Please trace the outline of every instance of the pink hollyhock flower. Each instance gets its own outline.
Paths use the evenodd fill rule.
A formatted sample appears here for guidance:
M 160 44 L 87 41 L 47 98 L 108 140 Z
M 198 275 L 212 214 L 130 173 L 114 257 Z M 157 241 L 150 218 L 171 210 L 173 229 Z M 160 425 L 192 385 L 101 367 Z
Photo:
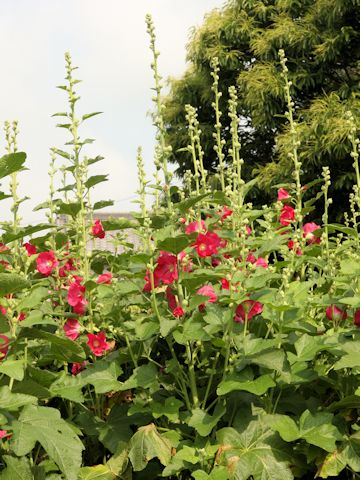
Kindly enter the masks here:
M 88 333 L 87 335 L 88 339 L 87 344 L 95 356 L 102 356 L 105 352 L 111 348 L 111 346 L 107 341 L 106 343 L 106 338 L 105 333 L 102 331 L 97 334 Z
M 238 323 L 244 323 L 247 315 L 248 322 L 255 316 L 259 314 L 263 311 L 263 305 L 259 302 L 250 299 L 245 301 L 238 305 L 235 312 L 234 321 Z
M 204 221 L 203 220 L 197 221 L 199 220 L 192 222 L 186 226 L 185 233 L 189 235 L 195 232 L 199 232 L 204 231 L 206 230 L 206 226 Z
M 204 286 L 198 289 L 196 293 L 200 295 L 208 297 L 207 303 L 214 303 L 216 302 L 218 298 L 214 289 L 212 285 L 204 285 Z M 204 311 L 205 309 L 205 303 L 198 306 L 200 311 Z
M 99 284 L 111 284 L 112 279 L 113 277 L 112 273 L 108 272 L 106 272 L 102 274 L 96 279 L 96 283 Z
M 86 299 L 84 298 L 82 298 L 76 305 L 72 307 L 74 313 L 80 315 L 84 315 L 86 310 L 86 306 L 88 303 Z
M 287 245 L 289 249 L 290 250 L 294 250 L 295 246 L 295 242 L 293 240 L 289 240 L 287 244 Z M 303 253 L 299 246 L 296 252 L 297 257 L 298 256 L 302 256 L 303 254 Z
M 26 250 L 27 251 L 27 255 L 30 256 L 36 254 L 37 252 L 36 246 L 33 245 L 29 242 L 27 242 L 23 244 L 23 246 Z
M 9 338 L 5 335 L 0 334 L 0 360 L 2 360 L 6 355 L 8 351 L 9 347 L 9 342 L 10 342 Z
M 221 238 L 215 233 L 207 232 L 204 234 L 200 233 L 198 236 L 194 245 L 197 253 L 201 257 L 205 257 L 215 255 L 217 254 L 221 243 Z
M 86 366 L 87 362 L 85 361 L 81 363 L 76 362 L 72 364 L 71 371 L 72 375 L 74 375 L 74 376 L 81 372 Z
M 184 224 L 186 223 L 186 219 L 184 217 L 180 217 L 179 222 L 179 223 Z
M 266 260 L 262 257 L 260 257 L 256 260 L 255 265 L 257 267 L 261 267 L 265 269 L 269 268 L 268 267 L 268 264 Z
M 320 226 L 313 222 L 311 222 L 303 225 L 303 236 L 307 241 L 307 243 L 312 244 L 319 244 L 321 240 L 320 237 L 314 236 L 313 232 L 321 228 Z
M 20 312 L 20 313 L 18 317 L 18 321 L 24 321 L 26 317 L 25 313 L 24 312 Z
M 335 305 L 331 305 L 326 308 L 326 316 L 328 320 L 333 320 L 337 321 L 344 320 L 348 317 L 346 310 L 343 310 L 339 308 Z
M 280 224 L 286 226 L 290 224 L 295 218 L 295 212 L 294 208 L 288 205 L 284 205 L 282 208 L 280 215 Z
M 38 272 L 39 272 L 46 276 L 49 276 L 52 272 L 58 265 L 59 263 L 55 256 L 55 254 L 51 249 L 50 251 L 42 252 L 39 254 L 36 260 L 37 268 Z
M 220 265 L 221 264 L 221 260 L 218 258 L 213 257 L 211 260 L 212 267 L 214 267 L 214 268 Z
M 230 282 L 225 278 L 223 278 L 220 280 L 221 284 L 221 288 L 225 290 L 229 290 L 230 288 Z
M 4 317 L 7 313 L 7 311 L 6 307 L 2 306 L 0 306 L 0 312 Z
M 251 227 L 247 225 L 246 227 L 246 231 L 247 235 L 249 235 L 253 232 L 252 231 Z
M 102 223 L 99 219 L 96 219 L 93 226 L 92 225 L 91 231 L 92 235 L 97 238 L 103 239 L 105 236 L 105 232 Z
M 251 253 L 249 253 L 246 259 L 246 261 L 252 264 L 254 264 L 256 261 L 256 257 Z
M 278 190 L 278 194 L 277 197 L 278 201 L 281 201 L 289 198 L 290 196 L 287 190 L 283 188 L 281 188 Z
M 354 325 L 357 325 L 355 326 L 360 327 L 360 310 L 356 310 L 354 314 Z
M 8 247 L 3 243 L 0 242 L 0 253 L 1 253 L 5 252 L 9 250 L 9 247 Z
M 0 439 L 6 438 L 7 437 L 11 435 L 12 434 L 10 434 L 5 430 L 0 430 Z
M 84 298 L 85 289 L 85 285 L 81 285 L 80 281 L 76 279 L 76 280 L 69 284 L 67 299 L 69 304 L 70 305 L 74 307 Z
M 74 341 L 78 338 L 80 334 L 81 326 L 77 320 L 75 319 L 68 319 L 64 325 L 63 330 L 64 328 L 65 335 L 70 339 Z

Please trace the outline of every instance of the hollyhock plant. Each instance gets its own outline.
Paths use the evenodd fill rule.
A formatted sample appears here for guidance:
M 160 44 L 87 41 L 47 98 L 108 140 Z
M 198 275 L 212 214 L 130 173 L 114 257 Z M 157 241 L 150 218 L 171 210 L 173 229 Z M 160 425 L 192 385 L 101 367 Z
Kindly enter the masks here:
M 227 218 L 232 215 L 233 211 L 226 206 L 225 205 L 220 213 L 221 217 L 222 222 L 223 221 Z
M 332 320 L 337 321 L 344 320 L 348 317 L 346 310 L 343 310 L 339 308 L 335 305 L 331 305 L 326 308 L 326 316 L 328 320 Z
M 85 313 L 87 302 L 85 298 L 85 286 L 81 284 L 82 278 L 77 276 L 70 284 L 68 289 L 67 300 L 70 306 L 72 306 L 74 313 L 81 315 Z
M 7 352 L 8 352 L 10 339 L 5 335 L 0 334 L 0 360 L 1 360 L 6 356 Z
M 102 274 L 96 279 L 96 283 L 99 284 L 111 284 L 112 279 L 113 277 L 112 273 L 108 272 L 106 272 Z
M 76 271 L 76 269 L 77 269 L 75 265 L 76 261 L 74 258 L 69 258 L 64 265 L 59 268 L 59 276 L 63 278 L 67 276 L 69 271 Z
M 98 219 L 96 219 L 91 229 L 91 232 L 94 237 L 102 239 L 105 238 L 105 231 L 103 227 L 102 222 Z
M 294 250 L 295 248 L 295 244 L 294 240 L 289 240 L 287 244 L 287 245 L 289 249 L 290 250 Z M 296 253 L 297 256 L 302 256 L 303 254 L 302 250 L 298 246 Z
M 46 276 L 49 276 L 58 265 L 59 263 L 57 259 L 56 258 L 54 251 L 50 250 L 45 252 L 41 252 L 38 256 L 36 260 L 37 267 L 37 271 L 41 273 Z
M 280 216 L 280 224 L 284 226 L 286 226 L 290 224 L 295 218 L 295 212 L 294 208 L 288 205 L 284 205 L 281 211 Z
M 177 257 L 169 252 L 164 251 L 160 251 L 160 254 L 157 260 L 157 264 L 154 271 L 154 279 L 158 284 L 161 283 L 168 285 L 172 283 L 178 279 L 177 262 Z
M 187 272 L 191 272 L 193 268 L 193 266 L 192 261 L 190 257 L 185 251 L 181 251 L 178 255 L 177 257 L 181 265 L 182 269 L 182 271 Z
M 37 251 L 36 246 L 35 246 L 29 242 L 25 242 L 23 245 L 24 248 L 26 249 L 28 257 L 29 256 L 31 256 L 37 253 Z
M 207 232 L 204 234 L 199 234 L 194 245 L 197 253 L 200 257 L 205 257 L 215 255 L 217 254 L 221 243 L 221 238 L 215 233 L 211 232 Z
M 79 337 L 81 329 L 81 325 L 79 324 L 78 320 L 74 319 L 68 319 L 65 323 L 63 328 L 66 336 L 70 339 L 74 341 Z
M 187 225 L 185 231 L 186 234 L 191 234 L 195 232 L 199 232 L 204 231 L 206 230 L 206 226 L 204 221 L 202 220 L 198 220 L 193 222 L 192 222 Z
M 283 188 L 281 188 L 278 190 L 277 197 L 278 201 L 282 201 L 287 199 L 291 197 L 290 196 L 287 190 Z
M 237 306 L 235 313 L 234 321 L 238 323 L 244 323 L 246 319 L 251 320 L 255 316 L 263 312 L 263 306 L 260 302 L 248 299 L 250 300 L 246 300 Z
M 95 356 L 102 356 L 105 352 L 111 348 L 111 345 L 106 341 L 106 337 L 105 332 L 101 331 L 97 334 L 88 333 L 87 335 L 88 339 L 87 344 L 92 352 Z
M 319 244 L 321 240 L 320 237 L 314 236 L 313 232 L 321 228 L 320 226 L 313 222 L 311 222 L 303 225 L 303 236 L 306 240 L 308 244 Z

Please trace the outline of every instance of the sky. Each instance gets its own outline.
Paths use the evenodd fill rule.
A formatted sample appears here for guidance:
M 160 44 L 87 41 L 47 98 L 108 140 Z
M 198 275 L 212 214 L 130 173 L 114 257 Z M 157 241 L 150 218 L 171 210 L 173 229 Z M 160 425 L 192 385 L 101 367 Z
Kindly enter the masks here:
M 151 175 L 155 133 L 150 116 L 153 81 L 150 67 L 151 57 L 145 23 L 145 15 L 150 12 L 155 22 L 160 72 L 164 78 L 181 76 L 185 69 L 186 46 L 192 28 L 201 25 L 204 15 L 213 9 L 222 7 L 222 0 L 115 0 L 2 0 L 0 22 L 2 73 L 0 83 L 0 127 L 7 120 L 19 120 L 18 148 L 27 153 L 27 171 L 19 174 L 20 194 L 32 198 L 21 205 L 23 225 L 42 220 L 42 214 L 31 209 L 48 198 L 48 169 L 51 147 L 63 148 L 68 139 L 66 130 L 55 128 L 58 119 L 51 117 L 52 113 L 66 110 L 66 93 L 55 86 L 63 84 L 65 73 L 64 52 L 70 51 L 74 64 L 80 68 L 75 72 L 82 81 L 77 90 L 82 99 L 78 102 L 78 114 L 100 111 L 104 113 L 87 121 L 81 129 L 80 136 L 96 139 L 95 143 L 83 152 L 90 157 L 100 154 L 106 158 L 91 170 L 91 174 L 109 174 L 109 181 L 95 188 L 93 201 L 113 199 L 116 203 L 106 211 L 126 212 L 137 208 L 133 202 L 137 188 L 136 151 L 138 146 L 142 145 L 147 173 Z M 5 201 L 0 204 L 2 221 L 9 219 L 9 205 Z M 0 147 L 5 154 L 4 135 L 0 133 Z

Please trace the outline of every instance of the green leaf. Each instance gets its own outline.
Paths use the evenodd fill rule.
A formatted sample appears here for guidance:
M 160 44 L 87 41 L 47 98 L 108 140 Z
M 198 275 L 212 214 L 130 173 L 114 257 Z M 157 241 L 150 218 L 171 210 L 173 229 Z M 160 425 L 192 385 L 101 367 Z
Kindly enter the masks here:
M 222 405 L 218 404 L 215 410 L 213 415 L 210 415 L 203 410 L 199 408 L 192 410 L 192 415 L 188 421 L 188 425 L 194 428 L 201 436 L 205 437 L 209 436 L 213 429 L 217 424 L 226 411 L 226 408 Z
M 24 457 L 20 458 L 16 458 L 8 455 L 4 455 L 3 458 L 7 466 L 0 474 L 1 480 L 33 480 L 34 478 L 31 469 L 30 463 L 28 459 Z
M 275 414 L 273 415 L 266 415 L 264 418 L 265 422 L 274 430 L 278 432 L 283 440 L 287 442 L 291 442 L 297 440 L 300 436 L 299 429 L 295 421 L 290 417 L 286 415 Z
M 175 422 L 178 420 L 179 414 L 179 410 L 184 403 L 174 397 L 167 397 L 164 404 L 158 402 L 154 402 L 151 406 L 151 410 L 154 418 L 158 418 L 162 416 L 166 416 L 170 421 Z
M 160 250 L 164 250 L 172 253 L 176 255 L 178 254 L 191 244 L 193 241 L 188 237 L 190 236 L 183 234 L 185 235 L 178 235 L 174 237 L 170 237 L 158 242 L 157 246 Z
M 236 390 L 244 390 L 259 396 L 264 394 L 269 388 L 276 386 L 276 384 L 272 378 L 270 374 L 263 375 L 259 377 L 254 380 L 250 380 L 242 381 L 242 377 L 237 375 L 238 374 L 234 374 L 229 376 L 224 380 L 220 383 L 217 389 L 217 394 L 221 396 Z
M 12 423 L 13 431 L 12 445 L 14 453 L 18 456 L 27 455 L 35 446 L 36 442 L 39 442 L 49 456 L 58 466 L 65 476 L 66 480 L 77 480 L 82 459 L 81 454 L 84 448 L 82 443 L 67 422 L 60 417 L 60 412 L 52 408 L 29 405 L 24 408 L 19 417 L 20 418 Z
M 78 403 L 84 403 L 84 398 L 82 392 L 83 383 L 81 377 L 80 379 L 78 374 L 77 376 L 68 375 L 63 371 L 58 379 L 53 382 L 49 388 L 50 392 L 53 397 L 58 397 L 62 398 Z
M 71 155 L 67 152 L 57 148 L 52 148 L 53 152 L 58 155 L 64 158 L 69 160 L 71 157 Z M 67 116 L 66 114 L 65 116 Z
M 90 118 L 103 113 L 104 112 L 97 111 L 99 112 L 88 113 L 90 114 L 84 114 L 82 117 L 82 121 L 83 121 Z
M 108 181 L 108 175 L 96 175 L 88 178 L 86 182 L 84 184 L 87 189 L 89 189 L 94 186 L 103 182 L 104 182 Z
M 32 235 L 35 233 L 53 228 L 55 226 L 47 224 L 41 223 L 34 226 L 27 226 L 23 228 L 18 230 L 16 233 L 12 232 L 8 232 L 3 235 L 2 240 L 4 243 L 8 243 L 18 239 L 21 239 L 27 236 Z
M 130 228 L 134 228 L 138 226 L 137 222 L 130 218 L 124 217 L 118 218 L 114 218 L 110 217 L 103 221 L 102 222 L 105 231 L 121 230 Z
M 168 439 L 161 436 L 153 423 L 139 428 L 137 432 L 134 434 L 129 443 L 129 457 L 133 467 L 134 471 L 140 471 L 144 469 L 149 461 L 154 458 L 158 458 L 161 464 L 165 466 L 171 461 L 171 444 Z
M 0 363 L 0 373 L 2 373 L 14 379 L 19 381 L 23 380 L 24 376 L 24 361 L 22 360 L 14 360 L 7 358 L 6 360 Z M 1 409 L 1 405 L 0 403 L 0 407 Z
M 22 152 L 16 152 L 18 153 L 13 153 L 5 155 L 0 158 L 0 179 L 5 177 L 17 171 L 21 170 L 26 159 L 26 153 Z
M 289 467 L 292 460 L 286 451 L 285 444 L 276 438 L 274 434 L 266 426 L 266 428 L 257 421 L 251 421 L 245 430 L 239 433 L 234 429 L 229 427 L 224 428 L 217 432 L 217 439 L 221 446 L 219 450 L 218 459 L 221 464 L 225 464 L 230 478 L 236 480 L 248 480 L 250 476 L 254 480 L 293 480 L 293 475 Z
M 18 292 L 30 286 L 30 283 L 23 277 L 17 274 L 13 273 L 0 273 L 0 296 L 4 296 L 9 294 Z
M 49 296 L 49 290 L 47 287 L 39 286 L 35 286 L 29 293 L 28 295 L 21 299 L 21 300 L 17 306 L 17 311 L 22 311 L 26 309 L 32 309 L 40 305 L 45 298 Z
M 57 203 L 57 213 L 60 214 L 64 214 L 72 216 L 74 218 L 79 213 L 81 209 L 81 205 L 80 202 L 70 202 L 66 203 L 61 201 L 61 202 Z
M 347 354 L 341 357 L 333 366 L 334 370 L 339 370 L 345 368 L 356 368 L 360 367 L 360 352 L 352 352 L 349 354 Z
M 202 194 L 196 197 L 190 198 L 176 204 L 177 209 L 182 213 L 187 213 L 189 209 L 198 203 L 202 200 L 210 195 L 209 193 L 205 193 L 207 194 Z
M 309 443 L 317 446 L 329 452 L 330 452 L 336 449 L 336 440 L 341 440 L 342 436 L 336 427 L 331 423 L 334 416 L 330 413 L 320 412 L 313 414 L 308 410 L 305 410 L 300 418 L 299 424 L 300 436 Z
M 115 201 L 109 200 L 107 201 L 102 201 L 96 202 L 93 206 L 93 210 L 98 210 L 109 206 L 113 206 L 114 202 Z
M 114 480 L 114 476 L 107 465 L 95 465 L 95 466 L 89 467 L 84 467 L 80 469 L 79 474 L 78 480 Z
M 96 394 L 103 394 L 112 391 L 116 392 L 117 391 L 122 390 L 122 384 L 117 379 L 122 372 L 120 366 L 114 361 L 99 360 L 93 364 L 90 365 L 77 376 L 82 383 L 82 385 L 92 384 L 94 386 Z
M 144 389 L 152 386 L 157 383 L 157 370 L 156 366 L 152 363 L 148 363 L 148 364 L 140 366 L 134 369 L 133 373 L 122 385 L 121 390 L 128 390 L 139 387 Z
M 20 393 L 14 393 L 10 390 L 8 386 L 0 387 L 0 409 L 11 411 L 17 411 L 21 407 L 32 404 L 36 404 L 38 400 L 35 396 L 28 395 Z
M 86 355 L 82 347 L 77 343 L 67 338 L 62 337 L 45 331 L 32 328 L 24 328 L 20 333 L 20 337 L 23 337 L 37 339 L 43 339 L 49 342 L 51 346 L 51 352 L 57 359 L 61 361 L 72 362 L 81 362 L 86 359 Z

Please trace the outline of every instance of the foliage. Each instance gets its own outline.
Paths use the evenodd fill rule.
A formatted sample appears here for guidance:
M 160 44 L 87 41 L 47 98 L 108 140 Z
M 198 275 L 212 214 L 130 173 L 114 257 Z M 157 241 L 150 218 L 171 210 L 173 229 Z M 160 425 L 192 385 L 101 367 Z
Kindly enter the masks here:
M 238 113 L 241 118 L 239 130 L 241 154 L 245 161 L 244 178 L 248 181 L 255 173 L 259 175 L 258 187 L 253 190 L 250 198 L 259 206 L 274 199 L 273 185 L 287 180 L 291 174 L 292 165 L 288 158 L 290 136 L 283 113 L 284 107 L 283 85 L 277 56 L 279 48 L 284 49 L 288 58 L 289 78 L 293 85 L 292 97 L 301 135 L 299 154 L 303 163 L 303 180 L 307 183 L 317 176 L 323 165 L 331 168 L 333 182 L 330 191 L 336 203 L 331 213 L 333 218 L 340 217 L 346 208 L 348 195 L 354 182 L 354 172 L 349 154 L 351 150 L 347 112 L 351 111 L 355 119 L 359 118 L 360 105 L 359 100 L 359 52 L 360 10 L 358 0 L 318 0 L 314 1 L 274 0 L 264 1 L 228 0 L 222 8 L 214 10 L 207 15 L 202 25 L 193 31 L 187 50 L 189 66 L 182 78 L 170 80 L 170 94 L 165 98 L 166 109 L 164 113 L 168 143 L 172 148 L 171 161 L 176 164 L 176 171 L 182 178 L 187 170 L 193 170 L 191 154 L 188 150 L 186 104 L 196 107 L 201 133 L 205 168 L 214 173 L 220 160 L 213 148 L 213 125 L 218 122 L 214 111 L 211 73 L 213 57 L 218 57 L 221 92 L 220 109 L 223 113 L 220 120 L 225 151 L 231 148 L 230 120 L 225 113 L 229 96 L 228 89 L 232 84 L 237 86 L 239 99 Z
M 150 16 L 147 20 L 154 60 L 157 139 L 155 184 L 150 185 L 145 177 L 140 148 L 137 157 L 139 177 L 139 210 L 129 219 L 101 221 L 95 216 L 90 190 L 107 176 L 90 176 L 89 168 L 102 157 L 87 158 L 83 152 L 90 139 L 81 140 L 79 125 L 94 114 L 78 116 L 75 69 L 66 53 L 66 84 L 60 87 L 68 96 L 68 112 L 56 113 L 71 137 L 64 150 L 51 150 L 49 199 L 37 208 L 46 210 L 49 223 L 20 228 L 17 173 L 24 167 L 25 155 L 16 152 L 17 124 L 6 124 L 7 153 L 0 161 L 0 175 L 9 176 L 13 221 L 4 224 L 0 254 L 0 479 L 42 480 L 143 479 L 245 480 L 325 478 L 354 479 L 360 471 L 359 411 L 360 407 L 360 357 L 359 230 L 360 198 L 359 143 L 353 118 L 347 114 L 355 183 L 345 224 L 329 223 L 331 205 L 329 168 L 323 168 L 322 176 L 302 185 L 302 166 L 298 143 L 301 130 L 296 124 L 285 52 L 280 50 L 280 65 L 289 135 L 289 152 L 294 180 L 280 186 L 277 201 L 256 210 L 246 201 L 255 181 L 245 182 L 238 135 L 237 97 L 234 88 L 230 90 L 231 148 L 229 160 L 217 125 L 214 138 L 221 164 L 218 173 L 220 189 L 213 191 L 204 164 L 194 111 L 189 108 L 189 144 L 195 175 L 180 186 L 172 186 L 168 163 L 170 150 L 166 142 L 154 30 Z M 90 248 L 93 239 L 113 235 L 116 253 Z M 134 227 L 143 244 L 137 251 L 124 236 L 112 232 Z M 216 60 L 213 64 L 213 92 L 218 99 L 221 86 Z M 307 221 L 308 217 L 319 204 L 323 210 L 322 225 Z M 59 213 L 68 217 L 65 226 L 55 222 Z M 154 203 L 149 210 L 147 197 L 152 194 Z

